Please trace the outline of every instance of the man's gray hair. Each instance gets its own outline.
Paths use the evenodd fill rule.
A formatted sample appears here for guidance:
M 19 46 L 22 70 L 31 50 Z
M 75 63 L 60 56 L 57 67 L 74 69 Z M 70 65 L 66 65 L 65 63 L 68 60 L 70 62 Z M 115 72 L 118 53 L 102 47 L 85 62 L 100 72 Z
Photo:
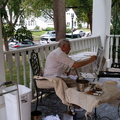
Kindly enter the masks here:
M 61 39 L 58 44 L 58 47 L 60 47 L 64 45 L 65 44 L 69 44 L 71 42 L 67 39 Z

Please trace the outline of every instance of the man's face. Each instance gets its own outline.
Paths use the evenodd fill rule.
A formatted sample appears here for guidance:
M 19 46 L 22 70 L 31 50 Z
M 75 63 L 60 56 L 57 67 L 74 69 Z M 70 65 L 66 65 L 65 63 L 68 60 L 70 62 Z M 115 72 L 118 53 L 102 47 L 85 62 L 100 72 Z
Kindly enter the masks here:
M 71 49 L 70 43 L 66 43 L 68 44 L 64 44 L 63 48 L 64 46 L 63 50 L 66 54 L 70 54 L 69 53 Z

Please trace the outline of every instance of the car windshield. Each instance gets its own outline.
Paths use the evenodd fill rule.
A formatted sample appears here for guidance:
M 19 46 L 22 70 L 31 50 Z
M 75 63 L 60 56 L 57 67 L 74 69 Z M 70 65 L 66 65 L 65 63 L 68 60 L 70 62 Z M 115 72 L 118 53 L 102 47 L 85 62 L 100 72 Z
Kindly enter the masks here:
M 80 35 L 79 34 L 76 34 L 72 35 L 66 35 L 66 38 L 80 38 Z
M 34 44 L 34 43 L 30 41 L 24 41 L 20 43 L 25 44 L 35 45 Z
M 48 41 L 48 38 L 41 38 L 41 41 Z
M 55 31 L 48 31 L 47 34 L 55 34 Z
M 56 41 L 56 39 L 54 38 L 50 38 L 51 41 Z

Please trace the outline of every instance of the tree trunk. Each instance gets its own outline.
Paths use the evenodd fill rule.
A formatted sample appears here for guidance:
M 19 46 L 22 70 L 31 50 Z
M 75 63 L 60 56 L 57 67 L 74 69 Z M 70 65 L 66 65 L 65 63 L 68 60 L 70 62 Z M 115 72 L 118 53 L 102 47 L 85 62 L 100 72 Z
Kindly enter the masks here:
M 89 12 L 88 15 L 88 19 L 90 26 L 91 34 L 92 32 L 92 12 Z
M 66 24 L 65 9 L 65 0 L 53 0 L 53 4 L 54 18 L 54 26 L 56 33 L 56 41 L 60 41 L 58 40 L 65 38 L 66 30 Z
M 9 51 L 8 43 L 7 38 L 7 36 L 4 36 L 4 42 L 5 50 L 8 51 Z

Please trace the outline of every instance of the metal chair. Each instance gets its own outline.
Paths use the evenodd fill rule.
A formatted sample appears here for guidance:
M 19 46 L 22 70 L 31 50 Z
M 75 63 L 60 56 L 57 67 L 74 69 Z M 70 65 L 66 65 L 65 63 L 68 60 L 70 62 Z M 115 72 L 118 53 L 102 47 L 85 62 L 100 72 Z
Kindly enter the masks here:
M 31 53 L 30 64 L 32 69 L 33 77 L 33 80 L 37 96 L 37 100 L 36 109 L 37 111 L 38 101 L 38 97 L 41 96 L 40 102 L 42 102 L 43 93 L 44 94 L 54 92 L 55 92 L 54 89 L 53 85 L 49 85 L 51 84 L 47 79 L 43 78 L 39 78 L 37 80 L 37 77 L 34 77 L 35 76 L 41 77 L 39 76 L 41 76 L 41 70 L 39 60 L 38 53 L 37 53 L 33 51 Z M 49 86 L 51 86 L 47 88 L 46 85 Z

